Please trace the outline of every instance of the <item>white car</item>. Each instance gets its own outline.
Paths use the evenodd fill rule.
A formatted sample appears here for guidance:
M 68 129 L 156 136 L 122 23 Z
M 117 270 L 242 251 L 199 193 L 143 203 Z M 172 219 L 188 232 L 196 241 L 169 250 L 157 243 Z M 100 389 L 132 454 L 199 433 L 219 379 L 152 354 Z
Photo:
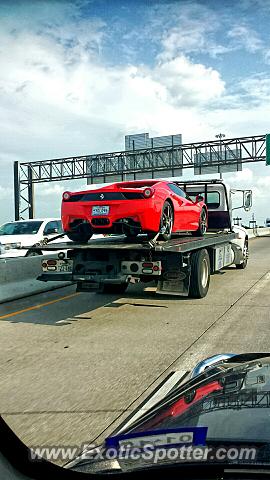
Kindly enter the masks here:
M 20 249 L 19 247 L 32 246 L 45 239 L 50 239 L 59 234 L 63 233 L 61 220 L 56 218 L 47 218 L 45 219 L 39 219 L 23 220 L 6 223 L 0 227 L 0 259 L 10 257 L 17 257 L 34 255 L 31 250 Z M 60 242 L 67 241 L 67 237 L 62 237 L 52 242 Z

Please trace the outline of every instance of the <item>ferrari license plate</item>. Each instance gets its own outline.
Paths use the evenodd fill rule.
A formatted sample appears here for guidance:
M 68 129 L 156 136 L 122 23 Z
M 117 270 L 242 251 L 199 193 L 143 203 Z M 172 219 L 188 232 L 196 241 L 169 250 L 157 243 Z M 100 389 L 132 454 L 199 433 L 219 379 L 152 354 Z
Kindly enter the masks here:
M 92 209 L 92 215 L 108 215 L 109 213 L 109 206 L 93 206 Z

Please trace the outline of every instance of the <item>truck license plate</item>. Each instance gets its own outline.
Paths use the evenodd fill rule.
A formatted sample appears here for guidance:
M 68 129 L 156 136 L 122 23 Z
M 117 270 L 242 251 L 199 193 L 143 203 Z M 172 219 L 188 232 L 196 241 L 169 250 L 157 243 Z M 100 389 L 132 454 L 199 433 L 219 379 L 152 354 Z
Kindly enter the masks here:
M 108 215 L 109 213 L 109 206 L 93 206 L 92 209 L 92 215 Z
M 72 272 L 72 264 L 64 264 L 62 265 L 58 265 L 57 267 L 57 271 L 60 272 Z
M 42 264 L 42 268 L 43 272 L 53 272 L 68 273 L 72 273 L 73 267 L 73 261 L 71 260 L 58 260 L 52 259 L 54 260 L 44 260 Z

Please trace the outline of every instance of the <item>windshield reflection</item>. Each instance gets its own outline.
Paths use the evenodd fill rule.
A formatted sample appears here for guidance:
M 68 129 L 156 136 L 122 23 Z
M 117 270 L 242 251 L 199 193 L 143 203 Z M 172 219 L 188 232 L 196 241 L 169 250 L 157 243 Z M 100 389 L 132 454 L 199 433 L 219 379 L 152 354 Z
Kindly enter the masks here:
M 1 226 L 0 229 L 0 235 L 29 235 L 38 233 L 40 227 L 42 223 L 41 221 L 32 221 L 30 222 L 17 222 L 7 223 Z

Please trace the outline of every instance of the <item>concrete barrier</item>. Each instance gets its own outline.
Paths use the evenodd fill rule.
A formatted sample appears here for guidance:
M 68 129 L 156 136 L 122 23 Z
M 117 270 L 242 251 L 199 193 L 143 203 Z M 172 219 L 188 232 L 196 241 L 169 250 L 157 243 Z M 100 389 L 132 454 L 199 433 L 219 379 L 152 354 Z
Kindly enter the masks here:
M 51 258 L 56 255 L 45 255 L 47 256 L 20 257 L 0 260 L 0 303 L 1 303 L 29 296 L 33 294 L 44 292 L 58 288 L 62 286 L 70 285 L 72 282 L 43 282 L 36 280 L 37 276 L 41 274 L 41 262 L 47 258 Z
M 257 228 L 249 230 L 247 230 L 248 234 L 248 238 L 250 239 L 258 237 L 270 235 L 270 228 L 268 227 L 264 227 L 266 228 Z

